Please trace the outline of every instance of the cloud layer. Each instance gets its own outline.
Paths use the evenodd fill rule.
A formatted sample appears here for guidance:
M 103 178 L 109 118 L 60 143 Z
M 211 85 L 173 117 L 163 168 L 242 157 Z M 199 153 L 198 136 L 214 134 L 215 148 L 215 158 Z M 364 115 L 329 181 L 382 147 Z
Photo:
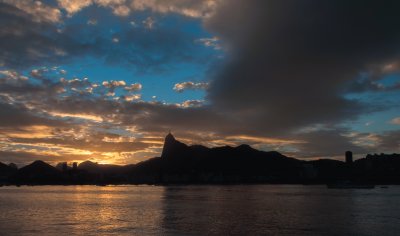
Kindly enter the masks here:
M 322 1 L 254 1 L 250 2 L 235 0 L 226 2 L 219 7 L 214 17 L 207 21 L 207 27 L 231 48 L 229 61 L 213 82 L 208 96 L 215 105 L 253 122 L 257 128 L 267 132 L 281 132 L 285 130 L 294 130 L 316 124 L 332 125 L 354 118 L 363 113 L 377 109 L 358 100 L 346 98 L 343 89 L 349 81 L 355 80 L 361 72 L 369 71 L 369 67 L 398 59 L 398 50 L 400 46 L 400 32 L 397 28 L 400 18 L 395 9 L 400 5 L 395 1 L 385 1 L 378 3 L 374 1 L 336 1 L 332 2 Z
M 164 134 L 172 129 L 184 142 L 205 144 L 209 146 L 246 143 L 265 150 L 273 149 L 298 157 L 338 157 L 347 149 L 359 154 L 371 152 L 399 151 L 398 113 L 383 122 L 388 128 L 377 131 L 355 130 L 351 123 L 376 111 L 384 112 L 399 107 L 399 96 L 394 94 L 400 88 L 398 79 L 400 55 L 399 1 L 331 1 L 309 0 L 304 1 L 256 0 L 203 1 L 191 0 L 160 1 L 156 0 L 70 0 L 53 2 L 2 0 L 0 6 L 0 161 L 14 160 L 21 163 L 38 158 L 56 161 L 89 159 L 106 162 L 125 163 L 136 162 L 159 154 Z M 210 54 L 197 52 L 199 47 L 223 52 L 221 60 L 208 69 L 206 81 L 171 82 L 167 89 L 175 96 L 183 99 L 179 102 L 145 100 L 147 87 L 142 82 L 116 76 L 98 81 L 69 75 L 67 71 L 54 66 L 88 58 L 101 58 L 105 64 L 123 66 L 142 75 L 157 73 L 164 80 L 169 80 L 166 71 L 179 73 L 190 62 L 205 64 L 210 62 Z M 167 15 L 178 15 L 178 21 L 200 21 L 212 35 L 196 38 L 192 31 L 168 22 Z M 184 98 L 192 90 L 205 90 L 206 99 Z M 118 26 L 119 30 L 99 29 L 103 17 Z M 143 14 L 136 22 L 130 18 L 134 13 Z M 386 98 L 380 102 L 367 96 Z M 82 22 L 74 22 L 75 17 L 82 17 Z

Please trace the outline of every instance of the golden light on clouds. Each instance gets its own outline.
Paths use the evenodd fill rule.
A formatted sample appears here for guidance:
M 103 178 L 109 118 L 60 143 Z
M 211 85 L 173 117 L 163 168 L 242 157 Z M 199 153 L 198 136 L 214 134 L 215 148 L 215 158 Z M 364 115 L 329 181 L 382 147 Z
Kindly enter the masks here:
M 257 142 L 269 144 L 298 144 L 305 143 L 304 141 L 298 140 L 281 139 L 273 138 L 259 137 L 243 135 L 240 135 L 236 136 L 227 136 L 226 139 L 231 140 L 237 140 L 247 142 Z
M 10 138 L 45 138 L 53 136 L 53 128 L 51 127 L 46 126 L 42 125 L 36 125 L 34 126 L 30 126 L 17 129 L 9 130 L 2 130 L 0 131 L 0 135 L 3 135 Z
M 100 116 L 93 115 L 81 113 L 81 114 L 66 113 L 50 111 L 50 112 L 47 113 L 51 115 L 52 116 L 62 118 L 76 118 L 81 119 L 88 120 L 96 122 L 102 122 L 103 120 L 104 119 Z

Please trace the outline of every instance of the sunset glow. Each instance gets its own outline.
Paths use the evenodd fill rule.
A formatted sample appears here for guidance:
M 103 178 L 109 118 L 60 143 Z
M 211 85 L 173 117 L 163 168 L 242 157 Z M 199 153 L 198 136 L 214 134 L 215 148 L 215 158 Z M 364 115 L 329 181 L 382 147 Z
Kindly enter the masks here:
M 1 17 L 0 82 L 0 162 L 23 165 L 39 159 L 52 163 L 90 160 L 101 163 L 127 164 L 140 162 L 160 155 L 165 135 L 170 131 L 183 142 L 212 147 L 245 143 L 264 151 L 276 150 L 288 156 L 307 159 L 324 158 L 337 158 L 346 150 L 353 150 L 356 157 L 375 152 L 395 152 L 399 150 L 400 124 L 400 60 L 397 54 L 398 36 L 389 32 L 377 40 L 369 34 L 374 28 L 364 31 L 363 22 L 357 22 L 357 31 L 332 24 L 337 21 L 320 20 L 333 27 L 313 23 L 307 24 L 285 10 L 277 13 L 261 12 L 251 4 L 243 12 L 240 1 L 209 0 L 205 1 L 105 1 L 101 0 L 37 1 L 1 0 L 0 5 Z M 344 15 L 339 18 L 349 21 L 364 16 L 356 11 L 355 15 Z M 289 37 L 285 32 L 294 29 L 308 34 Z M 312 9 L 306 8 L 303 14 L 314 14 Z M 384 18 L 381 25 L 393 26 Z

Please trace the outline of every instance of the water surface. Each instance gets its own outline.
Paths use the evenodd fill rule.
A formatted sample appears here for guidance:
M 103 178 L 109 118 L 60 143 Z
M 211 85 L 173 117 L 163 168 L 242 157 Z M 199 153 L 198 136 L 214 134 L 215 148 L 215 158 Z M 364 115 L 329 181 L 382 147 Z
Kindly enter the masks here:
M 387 189 L 378 188 L 370 190 L 340 190 L 328 189 L 324 186 L 256 185 L 238 185 L 234 186 L 70 186 L 0 187 L 0 235 L 261 235 L 400 235 L 400 186 L 391 186 Z

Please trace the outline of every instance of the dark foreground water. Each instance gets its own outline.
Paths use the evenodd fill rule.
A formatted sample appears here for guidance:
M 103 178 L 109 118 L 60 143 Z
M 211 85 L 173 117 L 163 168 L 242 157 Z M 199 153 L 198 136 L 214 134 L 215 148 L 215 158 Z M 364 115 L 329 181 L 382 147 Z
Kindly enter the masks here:
M 334 190 L 321 186 L 253 185 L 249 186 L 111 186 L 104 187 L 94 186 L 70 186 L 0 187 L 0 235 L 261 235 L 400 235 L 400 186 L 391 186 L 387 189 L 378 188 L 371 190 Z

